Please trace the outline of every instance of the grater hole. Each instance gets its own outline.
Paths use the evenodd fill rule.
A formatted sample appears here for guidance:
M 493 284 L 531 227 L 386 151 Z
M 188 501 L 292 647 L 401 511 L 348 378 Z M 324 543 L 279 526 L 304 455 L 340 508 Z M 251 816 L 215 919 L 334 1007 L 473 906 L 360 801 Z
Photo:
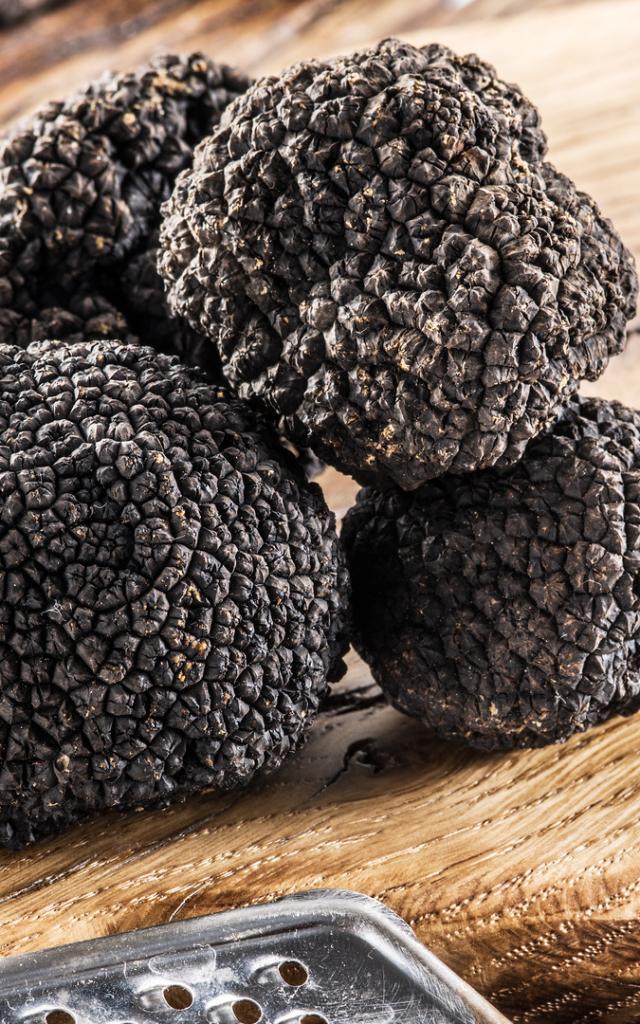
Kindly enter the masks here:
M 308 981 L 309 977 L 307 968 L 301 962 L 294 960 L 283 961 L 279 966 L 279 972 L 282 979 L 287 985 L 294 987 L 301 987 Z
M 299 1024 L 328 1024 L 328 1023 L 325 1017 L 319 1014 L 315 1013 L 309 1013 L 311 1014 L 306 1014 L 300 1018 Z
M 65 1010 L 59 1009 L 55 1009 L 47 1013 L 45 1020 L 46 1024 L 76 1024 L 75 1018 L 72 1014 Z
M 232 1008 L 235 1017 L 239 1024 L 257 1024 L 262 1018 L 262 1010 L 258 1003 L 251 999 L 241 999 L 233 1003 Z
M 163 991 L 163 996 L 165 1001 L 172 1009 L 181 1010 L 189 1008 L 193 1002 L 193 996 L 189 989 L 182 985 L 174 984 L 166 987 Z

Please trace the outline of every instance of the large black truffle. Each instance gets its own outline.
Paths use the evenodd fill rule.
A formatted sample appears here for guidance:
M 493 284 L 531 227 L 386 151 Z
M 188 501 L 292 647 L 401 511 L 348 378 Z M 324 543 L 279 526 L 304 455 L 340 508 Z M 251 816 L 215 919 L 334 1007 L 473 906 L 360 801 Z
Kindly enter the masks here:
M 333 519 L 317 486 L 305 482 L 293 462 L 265 434 L 244 404 L 213 388 L 204 375 L 146 347 L 104 342 L 72 345 L 45 342 L 25 349 L 0 345 L 0 843 L 16 848 L 102 809 L 160 805 L 204 787 L 228 788 L 246 783 L 259 768 L 274 769 L 303 739 L 329 681 L 341 675 L 348 611 L 348 578 Z
M 257 396 L 285 425 L 292 438 L 363 482 L 414 488 L 444 472 L 513 464 L 532 437 L 551 423 L 582 377 L 596 378 L 623 344 L 625 323 L 634 309 L 636 281 L 631 257 L 594 202 L 544 160 L 546 145 L 537 112 L 516 87 L 501 82 L 493 69 L 474 56 L 459 57 L 438 44 L 417 48 L 392 40 L 354 56 L 297 65 L 279 77 L 262 79 L 230 106 L 175 187 L 162 230 L 160 260 L 172 308 L 218 346 L 225 374 L 242 396 Z
M 188 330 L 173 324 L 165 307 L 163 287 L 155 269 L 155 250 L 161 203 L 170 195 L 176 175 L 190 163 L 194 146 L 213 128 L 227 104 L 248 87 L 249 81 L 243 74 L 195 53 L 186 59 L 165 55 L 134 74 L 106 75 L 69 99 L 49 104 L 11 131 L 0 143 L 0 341 L 24 346 L 45 336 L 58 337 L 51 325 L 74 314 L 80 293 L 103 307 L 109 303 L 117 320 L 131 322 L 130 333 L 153 345 L 178 350 L 182 356 L 197 358 L 200 346 Z M 85 340 L 105 336 L 93 320 L 84 324 Z M 116 325 L 106 336 L 122 336 Z M 211 362 L 217 362 L 210 346 Z
M 364 489 L 347 517 L 343 533 L 353 579 L 357 646 L 390 699 L 399 709 L 421 719 L 442 736 L 456 738 L 485 749 L 542 745 L 565 738 L 617 713 L 628 714 L 640 708 L 640 414 L 618 404 L 594 399 L 573 399 L 559 424 L 529 444 L 521 462 L 509 470 L 445 476 L 426 485 L 422 494 Z

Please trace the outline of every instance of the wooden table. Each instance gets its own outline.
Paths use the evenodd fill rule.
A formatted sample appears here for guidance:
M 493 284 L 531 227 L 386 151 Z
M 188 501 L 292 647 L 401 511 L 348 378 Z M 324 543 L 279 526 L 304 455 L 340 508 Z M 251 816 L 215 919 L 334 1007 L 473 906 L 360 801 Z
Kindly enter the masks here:
M 6 955 L 269 899 L 297 890 L 326 886 L 350 887 L 381 899 L 411 922 L 422 940 L 516 1021 L 586 1024 L 640 1021 L 640 720 L 614 720 L 560 747 L 491 757 L 436 742 L 419 725 L 386 708 L 364 665 L 352 654 L 348 678 L 336 691 L 302 755 L 271 780 L 259 782 L 243 795 L 199 798 L 160 813 L 107 817 L 17 855 L 0 855 L 0 954 Z M 309 0 L 299 3 L 270 0 L 107 0 L 94 4 L 78 0 L 0 37 L 0 103 L 6 119 L 110 66 L 129 67 L 159 49 L 199 48 L 257 71 L 275 70 L 300 57 L 349 48 L 393 32 L 421 41 L 435 38 L 461 51 L 475 50 L 496 63 L 503 77 L 516 79 L 543 110 L 553 159 L 599 200 L 636 252 L 640 251 L 640 1 L 598 0 L 572 3 L 481 0 L 459 11 L 460 4 L 410 0 Z M 591 391 L 634 402 L 640 379 L 640 336 Z M 329 500 L 340 513 L 350 504 L 355 487 L 330 472 L 323 479 Z

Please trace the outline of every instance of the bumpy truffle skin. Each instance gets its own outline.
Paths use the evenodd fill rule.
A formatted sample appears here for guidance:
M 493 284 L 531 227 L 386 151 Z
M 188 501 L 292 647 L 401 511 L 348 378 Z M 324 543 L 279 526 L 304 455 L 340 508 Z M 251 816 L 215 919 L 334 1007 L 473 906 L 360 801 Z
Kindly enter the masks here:
M 156 268 L 156 235 L 148 249 L 132 259 L 117 280 L 117 291 L 125 316 L 115 326 L 113 337 L 121 337 L 122 322 L 139 337 L 149 341 L 157 351 L 179 355 L 182 362 L 205 370 L 210 380 L 218 384 L 224 381 L 219 357 L 215 348 L 210 341 L 192 330 L 187 323 L 178 318 L 171 317 L 166 307 L 164 285 Z M 279 441 L 298 461 L 308 479 L 312 479 L 320 475 L 325 467 L 312 450 L 293 446 L 285 435 L 280 434 Z M 87 326 L 83 324 L 85 337 L 101 337 L 96 332 L 96 321 Z M 101 324 L 106 329 L 112 322 L 112 318 L 104 316 Z M 45 336 L 58 338 L 59 334 L 54 333 Z
M 582 377 L 596 378 L 623 344 L 625 323 L 635 305 L 636 280 L 631 257 L 596 205 L 544 160 L 546 144 L 535 109 L 516 88 L 499 81 L 493 69 L 474 56 L 459 57 L 437 44 L 419 49 L 391 40 L 356 56 L 297 65 L 278 78 L 262 79 L 232 104 L 176 185 L 161 233 L 160 269 L 168 284 L 170 306 L 219 347 L 225 374 L 242 396 L 256 396 L 283 421 L 292 438 L 366 484 L 396 483 L 409 491 L 446 471 L 463 472 L 516 462 L 531 438 L 551 423 Z
M 122 318 L 144 299 L 135 292 L 139 273 L 129 270 L 129 261 L 156 258 L 146 254 L 156 246 L 161 203 L 168 198 L 177 174 L 190 163 L 195 144 L 214 127 L 227 104 L 247 87 L 250 81 L 237 71 L 196 54 L 186 58 L 163 56 L 136 73 L 105 76 L 66 101 L 50 103 L 14 129 L 0 144 L 0 341 L 24 346 L 42 337 L 59 311 L 68 312 L 80 291 L 98 303 L 108 301 Z M 158 278 L 155 305 L 148 320 L 138 323 L 143 341 L 155 344 L 158 319 L 169 320 Z M 88 322 L 85 340 L 101 337 Z M 120 280 L 134 287 L 133 293 L 119 287 Z M 160 339 L 166 344 L 170 323 Z
M 222 390 L 214 391 L 204 375 L 146 347 L 105 343 L 67 345 L 47 342 L 21 349 L 0 345 L 0 843 L 16 848 L 104 808 L 155 806 L 204 788 L 230 788 L 247 782 L 259 768 L 275 769 L 302 740 L 330 680 L 341 675 L 348 614 L 348 577 L 333 520 L 317 485 L 305 483 L 292 461 L 270 441 L 245 405 Z
M 488 470 L 477 474 L 447 475 L 426 485 L 422 494 L 364 489 L 346 519 L 343 535 L 353 579 L 356 643 L 390 700 L 401 710 L 423 720 L 441 736 L 458 739 L 484 749 L 536 746 L 558 741 L 618 713 L 628 714 L 640 708 L 639 640 L 640 636 L 640 414 L 613 402 L 573 398 L 562 420 L 548 433 L 532 441 L 520 463 L 508 470 Z
M 86 292 L 82 289 L 68 299 L 64 308 L 56 307 L 44 309 L 31 325 L 31 334 L 33 341 L 44 341 L 52 339 L 69 343 L 75 343 L 92 339 L 117 340 L 134 345 L 139 339 L 133 334 L 125 316 L 104 298 L 91 292 Z
M 103 288 L 123 310 L 125 320 L 138 337 L 159 351 L 178 355 L 182 362 L 204 369 L 215 382 L 223 382 L 220 360 L 214 346 L 205 338 L 193 331 L 186 322 L 171 315 L 167 307 L 164 285 L 156 267 L 157 231 L 149 239 L 148 245 L 139 253 L 131 257 L 115 280 L 106 275 Z

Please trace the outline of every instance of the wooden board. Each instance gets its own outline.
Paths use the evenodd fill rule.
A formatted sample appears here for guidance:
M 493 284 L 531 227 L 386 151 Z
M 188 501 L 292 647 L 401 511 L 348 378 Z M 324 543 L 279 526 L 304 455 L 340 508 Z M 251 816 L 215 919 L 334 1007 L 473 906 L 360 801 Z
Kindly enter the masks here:
M 300 756 L 270 781 L 260 781 L 242 796 L 202 797 L 160 813 L 107 817 L 18 855 L 0 854 L 0 954 L 6 955 L 268 899 L 300 889 L 324 886 L 351 887 L 381 899 L 412 923 L 421 939 L 518 1023 L 582 1024 L 640 1022 L 640 759 L 637 754 L 640 722 L 615 720 L 561 747 L 509 755 L 481 755 L 436 742 L 419 726 L 386 707 L 362 663 L 351 654 L 349 671 Z M 107 65 L 130 66 L 159 48 L 199 47 L 259 70 L 272 70 L 297 57 L 338 49 L 401 30 L 416 40 L 438 39 L 464 51 L 474 49 L 495 62 L 504 76 L 517 79 L 543 110 L 554 160 L 597 198 L 639 253 L 640 3 L 636 0 L 599 0 L 575 4 L 482 0 L 463 11 L 405 0 L 287 3 L 166 3 L 154 8 L 145 0 L 88 5 L 83 1 L 0 37 L 0 93 L 6 115 L 25 109 L 39 97 L 55 95 Z M 640 335 L 592 391 L 636 402 L 640 375 Z M 325 491 L 339 513 L 353 500 L 353 484 L 327 473 Z M 17 44 L 32 54 L 33 62 L 21 63 Z M 124 29 L 114 25 L 117 11 L 125 18 Z M 80 7 L 87 12 L 84 26 L 77 21 Z M 75 55 L 62 60 L 66 45 Z
M 85 0 L 66 0 L 61 7 L 0 34 L 0 109 L 4 120 L 17 116 L 48 97 L 60 95 L 108 67 L 131 67 L 159 50 L 205 49 L 213 56 L 256 72 L 277 70 L 302 56 L 358 46 L 368 37 L 377 38 L 481 18 L 491 22 L 528 7 L 543 9 L 582 4 L 590 0 L 420 0 L 418 12 L 410 0 L 342 0 L 103 0 L 89 5 Z

